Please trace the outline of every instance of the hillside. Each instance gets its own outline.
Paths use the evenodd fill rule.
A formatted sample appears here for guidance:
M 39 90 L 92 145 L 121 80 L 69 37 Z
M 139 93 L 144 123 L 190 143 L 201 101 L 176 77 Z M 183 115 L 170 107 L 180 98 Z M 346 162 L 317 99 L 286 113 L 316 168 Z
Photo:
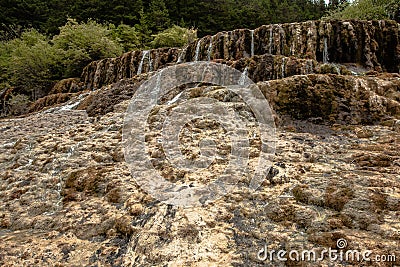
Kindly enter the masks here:
M 129 52 L 117 57 L 95 61 L 86 66 L 80 77 L 63 80 L 56 84 L 48 95 L 38 100 L 30 106 L 29 114 L 15 118 L 2 118 L 0 125 L 0 264 L 6 266 L 358 266 L 396 266 L 400 263 L 400 25 L 394 21 L 336 20 L 264 25 L 253 30 L 238 29 L 205 36 L 183 48 L 164 48 Z M 156 198 L 142 183 L 159 175 L 175 185 L 182 186 L 182 199 L 187 188 L 200 188 L 214 183 L 243 147 L 249 149 L 242 175 L 230 175 L 238 183 L 216 201 L 203 201 L 192 207 L 171 205 Z M 314 250 L 319 253 L 324 249 L 371 251 L 374 263 L 361 263 L 355 259 L 307 261 L 260 259 L 260 252 L 266 245 L 269 251 Z M 246 100 L 228 86 L 231 78 L 247 92 L 253 82 L 269 104 L 254 110 Z M 174 166 L 177 150 L 189 161 L 211 158 L 212 163 L 199 170 Z M 252 174 L 265 162 L 270 163 L 257 189 L 250 188 Z M 272 141 L 265 145 L 262 130 L 257 130 L 259 116 L 266 116 Z M 190 108 L 199 111 L 213 105 L 205 117 L 190 117 L 192 110 L 184 112 L 186 103 L 194 103 Z M 248 139 L 248 143 L 235 150 L 235 131 Z M 127 142 L 127 134 L 146 145 L 145 149 L 133 142 Z M 149 162 L 153 168 L 144 174 L 136 172 Z M 377 254 L 387 256 L 388 262 L 375 262 Z M 210 77 L 212 73 L 225 82 L 217 85 Z M 186 81 L 192 77 L 192 82 L 175 86 L 173 80 Z M 173 85 L 167 93 L 158 95 L 159 89 Z M 135 104 L 147 112 L 132 109 Z M 179 135 L 178 149 L 173 137 Z M 135 123 L 126 126 L 130 118 Z

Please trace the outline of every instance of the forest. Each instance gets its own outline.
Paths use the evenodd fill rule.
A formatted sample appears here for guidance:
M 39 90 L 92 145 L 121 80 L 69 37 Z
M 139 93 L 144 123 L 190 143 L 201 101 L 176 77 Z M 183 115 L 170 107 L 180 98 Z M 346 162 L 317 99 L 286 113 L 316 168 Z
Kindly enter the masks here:
M 0 25 L 12 25 L 24 28 L 32 27 L 47 35 L 53 35 L 59 33 L 59 27 L 66 23 L 68 17 L 81 21 L 85 21 L 90 18 L 103 23 L 124 24 L 141 28 L 144 32 L 153 33 L 163 30 L 175 24 L 180 26 L 193 27 L 197 29 L 200 37 L 209 34 L 224 30 L 231 30 L 235 28 L 253 28 L 263 24 L 279 23 L 319 19 L 327 9 L 324 0 L 313 1 L 309 0 L 252 0 L 248 1 L 238 0 L 202 0 L 198 1 L 190 0 L 179 1 L 175 0 L 169 0 L 131 1 L 127 0 L 117 1 L 92 0 L 88 1 L 78 0 L 74 1 L 58 0 L 43 1 L 39 0 L 28 1 L 20 0 L 13 1 L 9 0 L 1 0 L 0 5 L 2 16 L 0 20 Z

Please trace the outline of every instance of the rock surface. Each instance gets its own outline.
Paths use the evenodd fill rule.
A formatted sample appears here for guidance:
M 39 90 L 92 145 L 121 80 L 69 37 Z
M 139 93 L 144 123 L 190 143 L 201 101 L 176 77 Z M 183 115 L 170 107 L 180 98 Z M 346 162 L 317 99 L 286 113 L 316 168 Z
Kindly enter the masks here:
M 251 39 L 251 30 L 243 29 L 226 32 L 220 32 L 213 36 L 206 36 L 191 44 L 183 50 L 177 49 L 160 49 L 152 50 L 143 57 L 144 52 L 136 51 L 127 53 L 118 58 L 101 60 L 92 63 L 86 67 L 82 74 L 82 80 L 84 88 L 89 89 L 97 88 L 117 81 L 124 78 L 131 78 L 137 74 L 140 64 L 143 58 L 142 72 L 145 72 L 158 69 L 170 64 L 200 60 L 225 60 L 234 61 L 258 55 L 268 54 L 307 59 L 325 63 L 331 62 L 338 63 L 356 63 L 373 70 L 391 72 L 400 72 L 400 32 L 399 24 L 394 21 L 307 21 L 309 22 L 266 25 L 255 29 Z M 273 69 L 275 64 L 268 56 L 263 64 Z M 308 71 L 303 67 L 304 73 L 313 73 L 313 61 L 307 61 L 311 67 Z M 252 39 L 253 39 L 253 54 L 251 50 Z
M 278 130 L 278 143 L 273 167 L 261 187 L 252 193 L 244 182 L 233 192 L 215 202 L 202 207 L 184 209 L 162 204 L 140 189 L 131 176 L 122 152 L 121 136 L 124 114 L 129 99 L 115 106 L 113 111 L 97 119 L 88 117 L 85 111 L 61 110 L 33 115 L 23 118 L 0 121 L 1 140 L 0 179 L 0 263 L 5 266 L 37 265 L 70 266 L 189 266 L 262 266 L 263 262 L 256 258 L 258 252 L 267 241 L 270 249 L 335 248 L 337 239 L 346 238 L 349 249 L 370 249 L 376 254 L 392 255 L 400 250 L 400 175 L 400 132 L 394 123 L 383 126 L 341 125 L 325 126 L 297 120 L 281 115 Z M 271 266 L 300 265 L 315 266 L 313 262 L 265 262 Z M 331 266 L 343 266 L 344 262 L 336 262 Z M 400 264 L 399 254 L 395 264 Z M 325 260 L 319 264 L 330 264 Z M 351 261 L 346 264 L 359 265 Z

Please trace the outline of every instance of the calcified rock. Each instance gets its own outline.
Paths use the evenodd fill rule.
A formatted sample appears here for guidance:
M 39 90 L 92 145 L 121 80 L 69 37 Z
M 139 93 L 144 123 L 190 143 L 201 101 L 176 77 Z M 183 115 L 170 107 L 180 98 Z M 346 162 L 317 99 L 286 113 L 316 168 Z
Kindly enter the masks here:
M 70 78 L 59 81 L 57 84 L 56 82 L 56 84 L 49 93 L 49 95 L 53 94 L 64 93 L 74 93 L 78 92 L 82 90 L 82 85 L 79 78 Z
M 268 99 L 276 112 L 287 114 L 298 119 L 314 118 L 319 117 L 332 123 L 369 124 L 395 118 L 400 120 L 400 76 L 396 75 L 383 77 L 358 77 L 338 75 L 309 75 L 305 76 L 295 76 L 285 79 L 259 83 L 260 88 Z
M 310 59 L 325 63 L 331 62 L 336 63 L 356 63 L 368 68 L 379 71 L 400 72 L 400 41 L 399 24 L 394 21 L 353 21 L 310 21 L 301 23 L 279 24 L 262 26 L 254 30 L 241 29 L 227 32 L 220 32 L 213 36 L 207 36 L 200 39 L 186 47 L 184 53 L 179 49 L 164 49 L 150 50 L 149 57 L 154 61 L 152 70 L 156 70 L 166 65 L 181 62 L 186 62 L 202 60 L 215 60 L 219 59 L 231 61 L 255 55 L 270 54 Z M 134 51 L 125 54 L 118 58 L 101 60 L 93 62 L 86 67 L 82 75 L 82 81 L 86 89 L 98 89 L 103 85 L 110 84 L 124 78 L 130 78 L 137 74 L 140 64 L 144 59 L 141 72 L 146 72 L 150 70 L 150 61 L 142 56 L 146 52 Z
M 295 75 L 317 73 L 336 73 L 337 71 L 329 67 L 329 65 L 324 65 L 314 60 L 306 59 L 301 59 L 293 57 L 288 57 L 267 54 L 259 56 L 255 56 L 251 58 L 243 58 L 235 61 L 215 60 L 215 62 L 225 64 L 241 71 L 247 68 L 247 76 L 255 82 L 265 81 L 287 77 Z M 351 74 L 344 66 L 338 67 L 345 73 Z
M 400 64 L 399 53 L 400 49 L 399 24 L 394 21 L 352 21 L 310 21 L 301 23 L 279 24 L 262 26 L 254 30 L 253 39 L 251 30 L 236 30 L 229 32 L 220 32 L 213 37 L 213 59 L 236 60 L 251 54 L 252 42 L 254 46 L 254 55 L 261 55 L 266 53 L 312 59 L 322 62 L 324 61 L 324 50 L 326 54 L 326 60 L 329 55 L 329 62 L 342 63 L 358 63 L 372 69 L 394 72 L 399 72 Z M 210 38 L 208 35 L 201 40 L 200 54 L 199 58 L 204 60 Z M 190 61 L 194 52 L 195 44 L 191 44 L 188 48 L 186 60 Z
M 121 137 L 124 113 L 130 100 L 127 100 L 113 107 L 112 111 L 97 119 L 89 119 L 84 111 L 57 111 L 58 112 L 40 113 L 23 118 L 0 120 L 0 265 L 63 265 L 65 266 L 172 266 L 198 265 L 232 266 L 262 266 L 264 263 L 257 258 L 257 254 L 267 241 L 270 250 L 336 249 L 336 240 L 343 237 L 348 243 L 347 249 L 372 250 L 374 254 L 392 254 L 399 251 L 399 214 L 400 211 L 399 151 L 400 132 L 395 131 L 394 122 L 388 126 L 319 126 L 306 121 L 293 120 L 280 113 L 278 136 L 279 138 L 273 167 L 261 187 L 254 192 L 250 191 L 245 181 L 240 182 L 238 188 L 221 199 L 203 207 L 183 209 L 161 204 L 140 189 L 132 179 L 122 153 Z M 260 86 L 278 94 L 271 97 L 277 99 L 274 105 L 282 112 L 290 101 L 302 101 L 303 99 L 289 97 L 294 94 L 293 86 L 303 79 L 317 85 L 326 84 L 326 81 L 318 82 L 318 79 L 336 81 L 336 85 L 347 77 L 312 75 L 281 79 L 281 87 L 278 80 Z M 382 78 L 382 84 L 373 90 L 388 97 L 399 91 L 384 90 L 392 87 L 388 79 Z M 344 263 L 357 265 L 358 261 L 331 262 L 326 258 L 320 264 L 340 266 Z M 305 92 L 312 99 L 318 99 L 313 88 Z M 201 130 L 194 128 L 196 134 L 205 134 L 210 129 L 206 127 Z M 360 98 L 367 90 L 361 86 L 357 89 Z M 276 260 L 270 265 L 285 266 L 287 263 Z M 305 263 L 305 266 L 313 266 L 314 262 Z M 356 89 L 348 95 L 353 98 Z M 295 110 L 296 102 L 290 102 Z M 303 109 L 298 112 L 308 114 Z
M 369 124 L 391 119 L 400 119 L 400 76 L 396 74 L 376 76 L 360 76 L 309 74 L 311 75 L 297 75 L 283 79 L 273 80 L 266 82 L 259 82 L 258 85 L 274 109 L 279 113 L 289 115 L 298 119 L 317 118 L 332 123 Z M 147 77 L 145 76 L 140 79 L 128 79 L 104 88 L 91 94 L 77 107 L 87 111 L 90 116 L 103 115 L 113 110 L 115 105 L 124 100 L 131 98 L 141 83 L 137 82 Z M 263 70 L 263 64 L 250 64 L 242 73 L 257 81 L 257 75 L 261 75 L 259 68 Z M 273 75 L 280 76 L 280 63 L 275 70 L 266 71 Z M 225 62 L 239 69 L 243 66 L 240 62 Z M 286 68 L 290 70 L 293 63 L 288 59 Z M 293 70 L 301 71 L 303 69 L 294 66 Z M 320 66 L 315 69 L 322 73 Z M 298 65 L 299 59 L 292 62 Z
M 34 112 L 39 111 L 47 107 L 49 107 L 57 104 L 64 103 L 73 98 L 73 97 L 78 95 L 80 93 L 54 93 L 56 94 L 51 94 L 42 98 L 41 98 L 32 104 L 29 109 L 29 112 Z
M 378 73 L 383 70 L 399 72 L 398 24 L 390 21 L 312 21 L 301 23 L 263 26 L 253 31 L 237 30 L 204 37 L 183 50 L 167 49 L 150 50 L 148 56 L 139 51 L 127 53 L 120 57 L 93 62 L 86 67 L 80 80 L 72 79 L 63 80 L 46 96 L 32 105 L 31 111 L 39 111 L 21 118 L 0 119 L 0 266 L 232 266 L 315 266 L 315 261 L 261 261 L 256 255 L 266 244 L 270 251 L 337 249 L 337 239 L 345 239 L 348 243 L 345 250 L 371 250 L 373 255 L 397 255 L 395 262 L 388 262 L 387 266 L 400 265 L 399 245 L 400 235 L 400 74 Z M 193 60 L 198 43 L 198 60 L 211 60 L 232 66 L 242 72 L 241 82 L 248 76 L 255 81 L 273 108 L 278 140 L 273 164 L 260 187 L 254 191 L 249 190 L 249 176 L 240 177 L 237 187 L 222 198 L 201 207 L 183 209 L 161 203 L 142 190 L 132 177 L 122 152 L 122 133 L 125 113 L 130 100 L 142 82 L 149 78 L 153 71 L 173 63 Z M 218 158 L 201 174 L 178 168 L 169 162 L 161 136 L 166 116 L 181 101 L 210 96 L 233 110 L 247 130 L 249 145 L 248 170 L 253 172 L 262 147 L 252 111 L 224 86 L 200 85 L 180 86 L 159 101 L 148 116 L 145 138 L 146 149 L 156 173 L 173 182 L 189 184 L 207 184 L 226 168 L 231 144 L 227 134 L 217 122 L 200 119 L 189 121 L 180 133 L 180 148 L 185 157 L 195 159 L 199 156 L 201 140 L 215 138 Z M 354 259 L 331 261 L 326 257 L 317 263 L 324 266 L 361 265 Z M 0 97 L 10 97 L 12 90 L 0 92 Z M 144 152 L 132 149 L 134 155 Z M 141 60 L 141 74 L 137 75 Z M 332 64 L 324 64 L 324 58 Z
M 135 51 L 126 53 L 117 58 L 110 58 L 92 62 L 84 69 L 81 78 L 84 89 L 99 89 L 101 86 L 113 83 L 125 78 L 131 78 L 138 74 L 139 68 L 141 67 L 139 74 L 153 70 L 156 70 L 176 62 L 179 56 L 180 49 L 174 48 L 163 48 L 146 51 Z M 147 54 L 143 57 L 143 53 Z

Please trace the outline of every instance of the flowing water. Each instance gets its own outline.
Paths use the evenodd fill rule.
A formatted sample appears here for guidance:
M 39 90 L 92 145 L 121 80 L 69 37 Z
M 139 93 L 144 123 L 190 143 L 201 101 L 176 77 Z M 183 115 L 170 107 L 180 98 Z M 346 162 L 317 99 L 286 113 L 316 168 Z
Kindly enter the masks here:
M 150 72 L 153 71 L 153 62 L 151 57 L 151 53 L 148 53 L 149 66 L 149 70 Z M 158 55 L 157 53 L 156 57 Z
M 284 58 L 282 58 L 281 71 L 281 75 L 282 77 L 280 78 L 284 78 L 285 76 L 286 61 L 286 60 L 285 56 Z
M 208 49 L 208 54 L 207 56 L 209 62 L 211 60 L 212 46 L 213 40 L 213 36 L 211 36 L 210 43 Z
M 196 46 L 195 58 L 194 61 L 198 61 L 199 59 L 200 47 L 201 43 L 201 39 L 199 39 Z
M 323 42 L 324 42 L 323 57 L 323 63 L 328 63 L 329 61 L 328 47 L 327 42 L 327 37 L 324 37 Z
M 244 85 L 245 83 L 245 81 L 247 77 L 248 71 L 248 67 L 246 66 L 244 70 L 241 75 L 241 76 L 239 80 L 239 85 Z
M 251 57 L 255 56 L 254 55 L 254 30 L 252 30 L 250 31 L 251 35 Z
M 144 52 L 143 50 L 142 58 L 139 65 L 137 73 L 137 75 L 140 75 L 142 72 L 144 60 L 145 60 L 146 56 L 148 56 L 149 52 L 149 50 L 145 50 Z
M 313 73 L 313 61 L 310 59 L 311 60 L 307 60 L 305 68 L 305 74 L 309 74 Z
M 269 43 L 269 54 L 272 54 L 273 36 L 273 27 L 271 24 L 270 28 Z
M 185 48 L 183 48 L 179 54 L 178 59 L 176 63 L 178 64 L 183 62 L 183 58 L 185 58 L 187 49 L 187 45 Z

